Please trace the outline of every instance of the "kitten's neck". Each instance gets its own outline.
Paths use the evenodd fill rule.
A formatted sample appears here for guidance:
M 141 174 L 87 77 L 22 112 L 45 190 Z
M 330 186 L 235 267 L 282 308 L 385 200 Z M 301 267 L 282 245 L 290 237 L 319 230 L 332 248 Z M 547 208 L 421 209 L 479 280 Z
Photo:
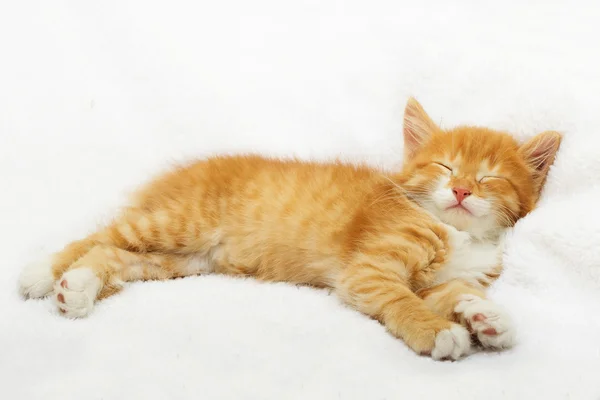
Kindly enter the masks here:
M 509 228 L 500 228 L 497 230 L 480 237 L 478 236 L 471 235 L 473 241 L 480 243 L 488 243 L 496 245 L 502 245 L 504 241 L 505 236 Z

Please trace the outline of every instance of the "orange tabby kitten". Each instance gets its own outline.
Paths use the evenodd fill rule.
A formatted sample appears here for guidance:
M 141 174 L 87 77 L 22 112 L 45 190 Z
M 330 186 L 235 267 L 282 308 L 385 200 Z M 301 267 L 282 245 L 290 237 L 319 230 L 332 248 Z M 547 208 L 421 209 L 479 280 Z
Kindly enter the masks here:
M 403 339 L 412 350 L 439 359 L 457 359 L 469 352 L 472 334 L 487 348 L 511 347 L 515 335 L 506 311 L 485 298 L 484 290 L 501 272 L 502 232 L 533 209 L 562 138 L 555 132 L 544 132 L 521 146 L 508 134 L 474 126 L 442 130 L 430 119 L 416 100 L 410 98 L 404 114 L 405 165 L 401 173 L 389 174 L 365 166 L 266 159 L 258 156 L 213 157 L 167 173 L 137 193 L 131 204 L 109 226 L 67 246 L 48 261 L 27 266 L 20 277 L 20 292 L 31 298 L 52 294 L 61 313 L 68 317 L 83 317 L 90 313 L 96 300 L 115 294 L 128 281 L 171 278 L 210 273 L 250 276 L 263 280 L 292 282 L 332 288 L 345 303 L 378 320 L 395 336 Z

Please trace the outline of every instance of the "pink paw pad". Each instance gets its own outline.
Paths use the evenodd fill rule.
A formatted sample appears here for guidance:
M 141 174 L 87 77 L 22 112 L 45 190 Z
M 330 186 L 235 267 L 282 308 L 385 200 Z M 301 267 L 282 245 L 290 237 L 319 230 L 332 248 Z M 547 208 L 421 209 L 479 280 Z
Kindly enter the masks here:
M 64 288 L 68 288 L 67 283 L 67 281 L 66 280 L 62 280 L 60 284 L 60 286 Z
M 59 293 L 57 296 L 58 301 L 62 303 L 65 303 L 64 296 L 62 293 Z
M 475 322 L 482 322 L 486 320 L 487 318 L 486 316 L 480 313 L 476 313 L 471 319 Z M 490 335 L 497 335 L 497 331 L 493 328 L 491 327 L 485 329 L 481 331 L 483 334 Z
M 473 320 L 478 322 L 483 321 L 487 318 L 482 314 L 480 313 L 473 315 Z
M 506 311 L 501 307 L 489 300 L 472 295 L 462 295 L 455 307 L 454 312 L 463 318 L 471 333 L 476 336 L 481 345 L 486 348 L 504 349 L 512 347 L 515 342 L 515 335 L 511 320 Z

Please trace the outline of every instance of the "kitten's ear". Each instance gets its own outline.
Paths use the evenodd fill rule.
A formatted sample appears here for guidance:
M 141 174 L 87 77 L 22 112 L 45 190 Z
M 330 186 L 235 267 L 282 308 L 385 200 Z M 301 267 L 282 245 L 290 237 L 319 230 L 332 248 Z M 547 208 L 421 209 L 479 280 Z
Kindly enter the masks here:
M 407 103 L 404 114 L 404 151 L 406 159 L 410 158 L 430 137 L 436 130 L 439 130 L 438 126 L 434 123 L 417 100 L 412 97 L 410 97 Z
M 519 153 L 532 171 L 534 182 L 537 192 L 541 191 L 543 185 L 550 167 L 553 163 L 561 142 L 562 137 L 558 132 L 552 131 L 547 131 L 537 135 L 522 145 L 519 150 Z

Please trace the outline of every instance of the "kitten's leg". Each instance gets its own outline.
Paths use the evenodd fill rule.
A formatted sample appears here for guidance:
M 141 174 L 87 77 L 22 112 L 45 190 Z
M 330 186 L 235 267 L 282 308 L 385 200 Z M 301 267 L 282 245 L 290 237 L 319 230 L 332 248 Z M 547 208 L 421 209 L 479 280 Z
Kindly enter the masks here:
M 466 329 L 432 312 L 419 297 L 415 295 L 405 283 L 398 273 L 398 268 L 389 268 L 381 267 L 386 264 L 382 260 L 382 264 L 362 263 L 350 266 L 341 272 L 335 288 L 338 295 L 346 302 L 358 310 L 381 321 L 392 334 L 404 340 L 407 345 L 416 352 L 422 354 L 430 354 L 435 359 L 441 359 L 446 358 L 457 359 L 469 352 L 470 346 L 470 334 Z
M 483 346 L 490 348 L 507 348 L 512 347 L 515 341 L 515 334 L 510 317 L 502 307 L 491 301 L 486 299 L 483 291 L 459 280 L 454 280 L 431 288 L 421 290 L 417 293 L 431 309 L 442 317 L 458 322 L 467 327 L 472 334 L 476 335 Z
M 35 298 L 44 297 L 50 295 L 53 291 L 54 282 L 62 276 L 64 272 L 68 270 L 72 264 L 87 254 L 91 249 L 100 244 L 116 245 L 127 246 L 127 243 L 117 243 L 114 239 L 120 228 L 125 230 L 125 224 L 129 223 L 127 218 L 122 218 L 105 228 L 99 231 L 94 233 L 83 239 L 74 241 L 65 246 L 62 250 L 42 259 L 38 260 L 27 265 L 23 270 L 19 279 L 19 289 L 22 295 L 29 298 Z M 125 215 L 127 217 L 131 214 L 135 215 L 133 212 Z
M 49 257 L 44 258 L 31 263 L 26 266 L 21 273 L 19 279 L 19 289 L 22 295 L 26 297 L 33 298 L 45 297 L 52 293 L 54 283 L 70 265 L 83 256 L 97 244 L 96 235 L 92 235 L 87 238 L 73 242 L 68 245 L 61 251 Z
M 54 284 L 55 299 L 61 313 L 68 317 L 82 317 L 88 314 L 92 309 L 95 301 L 109 296 L 117 292 L 122 288 L 123 282 L 139 280 L 154 280 L 167 279 L 210 272 L 209 264 L 205 262 L 200 257 L 171 254 L 149 253 L 134 253 L 107 245 L 97 245 L 68 268 Z
M 76 241 L 68 245 L 61 251 L 46 259 L 30 264 L 24 268 L 19 279 L 19 290 L 26 297 L 34 298 L 47 296 L 52 293 L 54 282 L 78 260 L 84 256 L 93 248 L 98 245 L 106 245 L 138 253 L 148 253 L 153 252 L 186 254 L 205 253 L 218 244 L 220 239 L 217 230 L 207 228 L 208 223 L 200 218 L 190 218 L 179 212 L 158 209 L 150 211 L 134 208 L 125 209 L 123 214 L 108 226 L 82 240 Z
M 116 245 L 111 237 L 111 232 L 115 231 L 119 225 L 113 224 L 83 239 L 74 241 L 65 246 L 62 250 L 51 255 L 31 263 L 24 268 L 19 279 L 19 289 L 22 295 L 29 298 L 35 298 L 44 297 L 50 295 L 53 291 L 54 282 L 62 276 L 64 272 L 70 268 L 72 264 L 87 254 L 91 249 L 100 244 L 107 244 Z

